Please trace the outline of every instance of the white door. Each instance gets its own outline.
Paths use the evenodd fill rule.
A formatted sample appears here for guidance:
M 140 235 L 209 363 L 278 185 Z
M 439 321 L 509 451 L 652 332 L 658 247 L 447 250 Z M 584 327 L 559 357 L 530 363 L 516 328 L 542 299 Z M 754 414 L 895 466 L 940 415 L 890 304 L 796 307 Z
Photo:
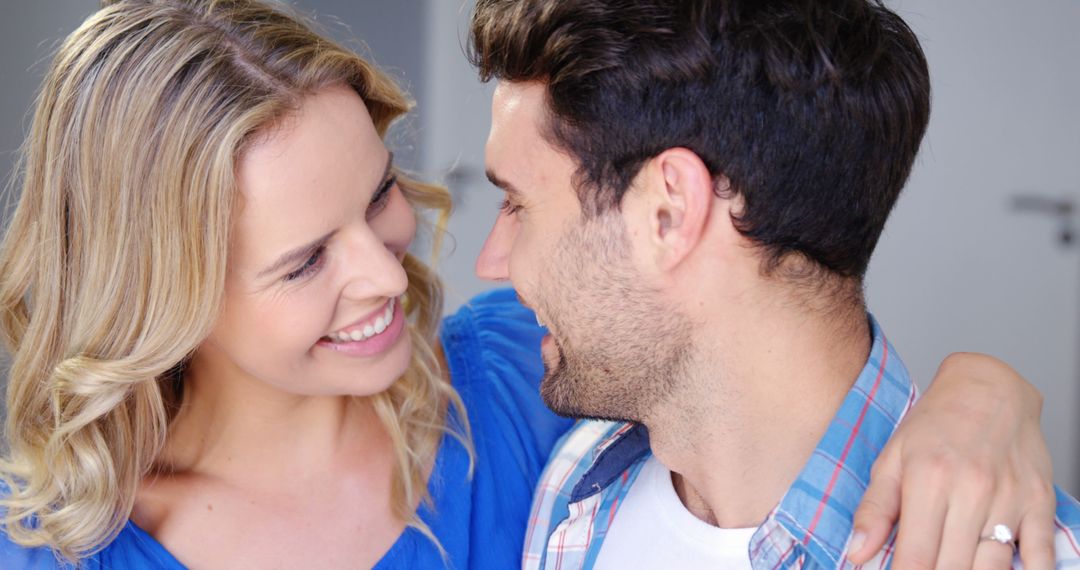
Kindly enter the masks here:
M 428 29 L 428 90 L 417 98 L 426 129 L 422 138 L 425 173 L 446 183 L 454 195 L 455 212 L 449 224 L 439 271 L 445 280 L 447 292 L 446 307 L 448 313 L 478 292 L 493 287 L 475 276 L 474 263 L 495 216 L 501 195 L 488 183 L 484 174 L 484 146 L 490 126 L 490 103 L 494 85 L 479 83 L 477 73 L 464 56 L 473 0 L 429 0 Z
M 959 350 L 986 352 L 1002 357 L 1034 383 L 1045 396 L 1043 427 L 1049 440 L 1057 482 L 1074 494 L 1080 491 L 1080 383 L 1077 372 L 1080 282 L 1078 248 L 1061 244 L 1062 220 L 1055 216 L 1015 210 L 1016 196 L 1035 196 L 1068 203 L 1080 196 L 1080 11 L 1076 0 L 895 0 L 890 3 L 919 35 L 931 67 L 933 99 L 930 127 L 911 180 L 891 218 L 871 266 L 868 285 L 870 305 L 915 377 L 925 386 L 946 353 Z

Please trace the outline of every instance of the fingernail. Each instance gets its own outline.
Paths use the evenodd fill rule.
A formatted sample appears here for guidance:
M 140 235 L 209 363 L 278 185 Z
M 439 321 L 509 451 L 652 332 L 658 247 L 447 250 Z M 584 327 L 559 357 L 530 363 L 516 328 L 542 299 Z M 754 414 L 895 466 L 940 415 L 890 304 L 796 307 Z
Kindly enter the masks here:
M 854 533 L 850 541 L 848 551 L 849 555 L 857 553 L 861 550 L 866 540 L 866 534 L 860 530 Z

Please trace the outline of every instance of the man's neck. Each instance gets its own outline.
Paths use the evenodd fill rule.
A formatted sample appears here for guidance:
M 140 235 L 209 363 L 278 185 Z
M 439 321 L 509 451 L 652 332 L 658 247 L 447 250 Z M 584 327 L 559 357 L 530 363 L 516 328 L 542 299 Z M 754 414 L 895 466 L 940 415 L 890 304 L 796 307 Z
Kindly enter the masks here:
M 644 422 L 649 429 L 652 451 L 673 473 L 674 486 L 688 509 L 701 519 L 723 528 L 758 527 L 782 498 L 812 454 L 865 363 L 871 347 L 871 331 L 864 313 L 854 310 L 849 317 L 825 319 L 762 311 L 734 334 L 728 330 L 702 342 L 703 354 L 713 354 L 712 362 L 701 360 L 689 381 L 680 383 L 680 391 Z

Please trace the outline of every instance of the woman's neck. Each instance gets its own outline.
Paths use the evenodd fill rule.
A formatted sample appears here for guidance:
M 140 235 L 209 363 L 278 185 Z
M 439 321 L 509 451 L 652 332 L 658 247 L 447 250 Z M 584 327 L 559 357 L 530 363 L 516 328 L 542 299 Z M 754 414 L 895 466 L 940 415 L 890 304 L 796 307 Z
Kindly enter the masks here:
M 159 470 L 172 473 L 197 473 L 225 479 L 242 480 L 245 485 L 272 486 L 281 482 L 294 484 L 299 480 L 314 480 L 353 473 L 373 454 L 392 455 L 392 445 L 369 400 L 350 396 L 321 396 L 297 395 L 237 374 L 191 366 L 185 374 L 183 402 L 171 425 L 165 447 L 158 461 Z

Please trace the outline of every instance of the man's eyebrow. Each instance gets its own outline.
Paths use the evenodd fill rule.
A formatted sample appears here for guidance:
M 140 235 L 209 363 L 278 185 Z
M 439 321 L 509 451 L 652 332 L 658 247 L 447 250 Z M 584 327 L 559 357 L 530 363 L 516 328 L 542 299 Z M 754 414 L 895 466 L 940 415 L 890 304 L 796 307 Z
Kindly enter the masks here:
M 298 263 L 307 259 L 323 246 L 337 233 L 336 229 L 309 243 L 293 249 L 285 253 L 269 266 L 258 273 L 256 278 L 260 278 L 278 271 L 288 266 Z M 393 167 L 393 153 L 389 152 L 384 172 L 372 194 L 376 193 L 390 177 Z
M 500 178 L 492 169 L 486 169 L 485 174 L 490 183 L 508 193 L 518 195 L 522 194 L 512 183 Z

